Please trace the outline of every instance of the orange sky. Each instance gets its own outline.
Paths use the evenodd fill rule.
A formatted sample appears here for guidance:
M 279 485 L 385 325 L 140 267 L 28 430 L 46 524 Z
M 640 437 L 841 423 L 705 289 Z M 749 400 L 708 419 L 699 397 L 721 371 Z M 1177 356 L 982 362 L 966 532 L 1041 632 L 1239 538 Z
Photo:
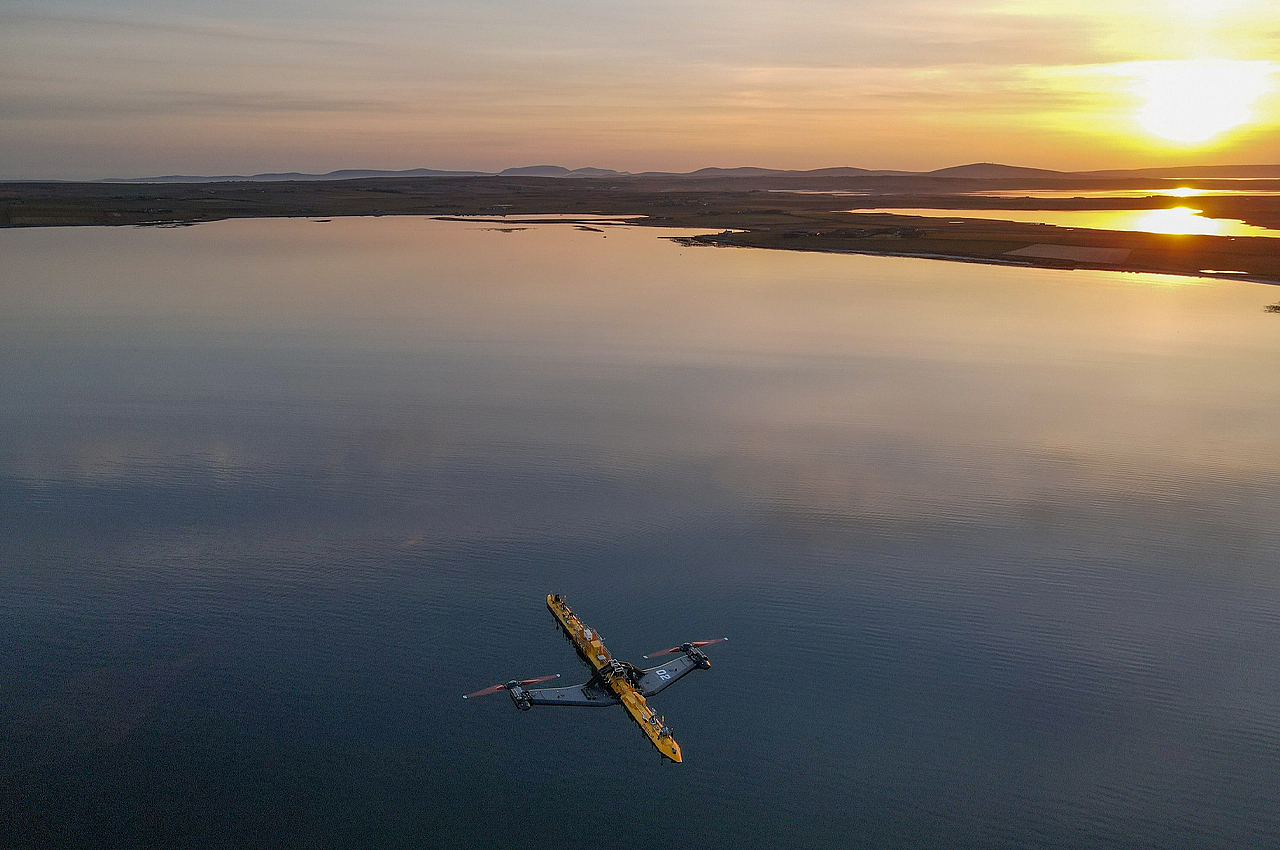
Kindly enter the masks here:
M 982 160 L 1064 169 L 1207 163 L 1268 163 L 1280 160 L 1280 5 L 1270 0 L 1010 0 L 968 3 L 957 0 L 710 0 L 703 2 L 596 0 L 307 0 L 240 2 L 161 0 L 0 0 L 0 178 L 246 173 L 274 170 L 324 171 L 343 167 L 496 169 L 538 163 L 640 170 L 687 170 L 705 166 L 931 168 Z

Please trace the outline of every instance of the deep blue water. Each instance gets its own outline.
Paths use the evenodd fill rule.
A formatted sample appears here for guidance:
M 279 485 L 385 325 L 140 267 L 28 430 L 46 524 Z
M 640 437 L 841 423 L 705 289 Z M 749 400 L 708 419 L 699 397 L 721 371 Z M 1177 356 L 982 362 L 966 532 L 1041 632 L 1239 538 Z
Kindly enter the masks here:
M 1280 319 L 1261 311 L 1278 293 L 1248 284 L 761 251 L 682 248 L 643 228 L 588 234 L 557 224 L 514 233 L 415 219 L 230 222 L 184 229 L 60 229 L 0 232 L 0 845 L 7 847 L 567 847 L 1228 848 L 1280 846 Z M 684 765 L 665 765 L 619 710 L 515 709 L 504 696 L 464 702 L 459 695 L 511 677 L 583 672 L 542 605 L 545 593 L 560 591 L 623 659 L 691 639 L 728 635 L 713 663 L 654 699 L 684 748 Z

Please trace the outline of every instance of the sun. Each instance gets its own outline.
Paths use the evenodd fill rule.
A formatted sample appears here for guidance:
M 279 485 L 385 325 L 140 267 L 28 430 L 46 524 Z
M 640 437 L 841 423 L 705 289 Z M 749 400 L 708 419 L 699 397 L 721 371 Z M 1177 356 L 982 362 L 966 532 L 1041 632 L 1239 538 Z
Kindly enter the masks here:
M 1177 143 L 1194 144 L 1207 141 L 1231 129 L 1249 122 L 1253 117 L 1253 106 L 1260 97 L 1272 89 L 1273 63 L 1215 59 L 1142 62 L 1135 92 L 1146 101 L 1137 116 L 1139 124 L 1152 134 Z

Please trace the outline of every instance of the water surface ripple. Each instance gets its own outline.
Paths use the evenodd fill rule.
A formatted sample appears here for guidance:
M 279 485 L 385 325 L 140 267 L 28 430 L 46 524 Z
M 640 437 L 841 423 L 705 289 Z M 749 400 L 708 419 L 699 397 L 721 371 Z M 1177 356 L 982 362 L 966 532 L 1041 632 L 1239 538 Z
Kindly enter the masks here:
M 1236 848 L 1280 845 L 1280 323 L 1260 310 L 1276 293 L 1248 283 L 943 264 L 917 260 L 681 247 L 649 229 L 610 227 L 602 235 L 551 223 L 505 234 L 475 223 L 388 219 L 230 221 L 181 229 L 80 228 L 0 232 L 0 842 L 9 847 L 534 847 L 596 843 L 605 824 L 623 848 Z M 619 712 L 515 711 L 504 698 L 464 703 L 459 694 L 518 675 L 582 672 L 541 605 L 548 591 L 563 591 L 624 659 L 684 640 L 730 634 L 713 667 L 654 699 L 682 742 L 687 762 L 665 767 Z

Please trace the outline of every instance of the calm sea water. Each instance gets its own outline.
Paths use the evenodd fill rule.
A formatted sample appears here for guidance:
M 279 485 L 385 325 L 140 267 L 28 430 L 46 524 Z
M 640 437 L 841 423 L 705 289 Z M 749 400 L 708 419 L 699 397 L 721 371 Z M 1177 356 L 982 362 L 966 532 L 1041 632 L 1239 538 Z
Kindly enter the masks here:
M 419 847 L 930 848 L 1242 848 L 1280 845 L 1280 318 L 1261 311 L 1280 291 L 1242 283 L 679 246 L 652 230 L 545 225 L 511 233 L 422 219 L 234 221 L 183 229 L 59 229 L 0 232 L 0 844 L 6 847 L 395 848 Z M 504 696 L 464 702 L 461 693 L 516 676 L 582 672 L 542 605 L 560 591 L 624 659 L 689 639 L 728 635 L 708 673 L 696 673 L 655 699 L 684 748 L 685 764 L 665 766 L 620 711 L 515 710 Z

